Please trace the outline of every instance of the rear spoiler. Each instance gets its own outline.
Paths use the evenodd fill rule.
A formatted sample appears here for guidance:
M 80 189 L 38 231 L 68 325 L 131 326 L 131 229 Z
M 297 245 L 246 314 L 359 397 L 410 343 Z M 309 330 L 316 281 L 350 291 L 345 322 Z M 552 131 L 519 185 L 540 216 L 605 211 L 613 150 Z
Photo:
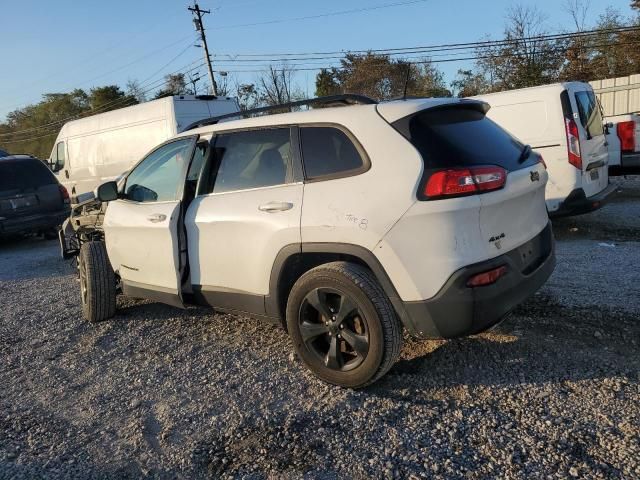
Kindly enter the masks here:
M 448 110 L 453 109 L 470 109 L 478 111 L 485 114 L 489 111 L 490 106 L 487 102 L 477 99 L 468 99 L 446 100 L 444 101 L 437 99 L 424 98 L 405 101 L 396 101 L 387 103 L 383 102 L 378 105 L 377 110 L 381 117 L 391 124 L 404 119 L 411 118 L 417 114 L 428 111 Z

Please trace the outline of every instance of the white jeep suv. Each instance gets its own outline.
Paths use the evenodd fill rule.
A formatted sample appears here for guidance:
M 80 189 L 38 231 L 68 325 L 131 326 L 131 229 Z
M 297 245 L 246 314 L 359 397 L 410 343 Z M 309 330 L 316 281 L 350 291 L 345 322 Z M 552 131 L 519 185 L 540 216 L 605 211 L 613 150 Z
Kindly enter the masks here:
M 478 100 L 424 99 L 377 103 L 367 98 L 349 95 L 294 103 L 334 105 L 340 101 L 349 105 L 226 121 L 223 116 L 200 123 L 153 150 L 118 183 L 111 182 L 98 187 L 96 203 L 78 206 L 61 235 L 64 255 L 78 254 L 84 314 L 91 321 L 105 320 L 116 313 L 116 292 L 182 307 L 186 302 L 281 321 L 302 361 L 322 380 L 351 388 L 363 387 L 382 377 L 399 357 L 404 329 L 420 338 L 451 338 L 478 333 L 491 327 L 544 284 L 555 266 L 553 237 L 545 206 L 546 169 L 542 159 L 485 116 L 489 105 Z

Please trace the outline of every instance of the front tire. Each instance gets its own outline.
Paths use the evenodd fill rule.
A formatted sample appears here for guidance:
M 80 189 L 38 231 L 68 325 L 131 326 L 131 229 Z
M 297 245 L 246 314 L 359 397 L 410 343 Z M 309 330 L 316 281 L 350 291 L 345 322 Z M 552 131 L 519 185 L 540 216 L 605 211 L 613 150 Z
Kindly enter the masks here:
M 115 315 L 116 307 L 116 286 L 115 275 L 108 258 L 104 242 L 95 241 L 84 243 L 81 248 L 79 255 L 79 268 L 82 306 L 85 319 L 93 323 L 109 319 Z
M 371 271 L 359 265 L 346 262 L 334 262 L 314 268 L 300 277 L 291 290 L 287 305 L 287 327 L 298 355 L 310 370 L 323 381 L 343 387 L 360 388 L 375 382 L 389 370 L 399 357 L 402 344 L 402 327 L 388 298 Z

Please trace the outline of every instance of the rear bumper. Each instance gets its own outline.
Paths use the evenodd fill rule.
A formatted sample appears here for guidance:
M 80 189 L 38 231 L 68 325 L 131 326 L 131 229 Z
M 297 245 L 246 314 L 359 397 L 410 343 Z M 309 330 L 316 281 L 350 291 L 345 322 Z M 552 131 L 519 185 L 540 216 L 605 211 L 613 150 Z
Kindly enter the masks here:
M 0 235 L 7 235 L 25 233 L 35 233 L 41 231 L 59 227 L 70 214 L 70 209 L 68 208 L 56 212 L 12 218 L 4 219 L 0 216 Z
M 636 175 L 640 174 L 640 152 L 638 153 L 630 153 L 621 155 L 621 161 L 620 165 L 612 166 L 608 169 L 611 176 L 629 175 Z
M 547 280 L 555 268 L 555 245 L 550 222 L 541 233 L 529 242 L 499 257 L 463 268 L 454 273 L 436 296 L 428 300 L 403 303 L 405 325 L 412 335 L 423 338 L 453 338 L 475 334 L 487 330 L 499 322 L 514 308 L 536 292 Z M 466 283 L 471 276 L 505 265 L 509 272 L 492 285 L 475 288 L 467 287 Z
M 578 215 L 588 213 L 596 210 L 602 207 L 610 196 L 614 193 L 617 187 L 611 184 L 608 187 L 592 197 L 587 197 L 583 189 L 581 188 L 573 190 L 561 204 L 558 210 L 549 213 L 549 217 L 553 218 Z

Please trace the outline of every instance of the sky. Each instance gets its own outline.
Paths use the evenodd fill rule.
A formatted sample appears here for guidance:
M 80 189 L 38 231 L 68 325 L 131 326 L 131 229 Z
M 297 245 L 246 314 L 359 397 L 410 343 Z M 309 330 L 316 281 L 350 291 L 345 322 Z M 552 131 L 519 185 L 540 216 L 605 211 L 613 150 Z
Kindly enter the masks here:
M 84 0 L 0 0 L 0 121 L 9 112 L 40 100 L 42 94 L 112 84 L 124 86 L 128 80 L 136 80 L 149 87 L 159 84 L 165 74 L 187 67 L 197 67 L 203 55 L 202 49 L 191 45 L 198 44 L 187 0 Z M 210 51 L 214 57 L 214 71 L 256 70 L 262 67 L 240 66 L 229 61 L 245 54 L 273 54 L 397 48 L 478 41 L 486 38 L 501 39 L 507 9 L 517 3 L 513 0 L 456 0 L 325 0 L 318 2 L 295 0 L 200 0 L 200 8 L 212 10 L 204 19 Z M 523 5 L 535 5 L 548 16 L 546 27 L 550 34 L 573 29 L 569 17 L 562 7 L 564 0 L 520 0 Z M 628 15 L 630 0 L 592 0 L 587 22 L 592 25 L 609 5 Z M 315 71 L 296 72 L 296 79 L 306 94 L 313 97 Z M 459 68 L 471 68 L 469 61 L 438 64 L 450 84 Z M 240 83 L 255 81 L 258 72 L 232 73 Z M 198 84 L 201 89 L 206 81 L 206 68 L 191 71 L 195 77 L 199 72 L 203 79 Z M 324 60 L 306 62 L 323 64 Z M 347 11 L 339 15 L 323 15 Z M 308 64 L 303 68 L 317 68 Z

